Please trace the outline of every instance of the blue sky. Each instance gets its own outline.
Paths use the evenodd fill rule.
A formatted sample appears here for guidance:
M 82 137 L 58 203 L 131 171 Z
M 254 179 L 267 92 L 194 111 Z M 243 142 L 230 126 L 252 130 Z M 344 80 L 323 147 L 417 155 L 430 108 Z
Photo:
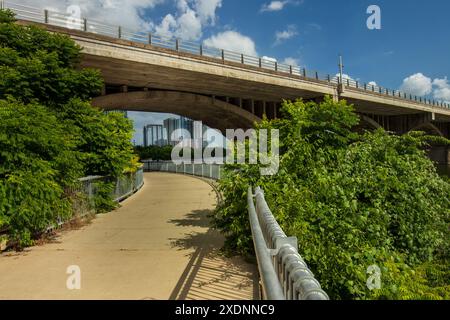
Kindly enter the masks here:
M 450 72 L 450 1 L 446 0 L 386 0 L 382 1 L 348 0 L 257 1 L 222 0 L 220 7 L 216 8 L 215 24 L 204 26 L 200 41 L 228 30 L 232 30 L 251 38 L 255 44 L 258 55 L 274 57 L 281 61 L 289 57 L 297 60 L 300 65 L 311 69 L 329 73 L 337 73 L 337 55 L 342 52 L 346 68 L 345 72 L 351 76 L 368 82 L 373 81 L 390 88 L 399 88 L 406 77 L 419 72 L 433 79 L 448 76 Z M 165 1 L 165 3 L 146 11 L 145 16 L 157 24 L 168 14 L 177 13 L 177 1 Z M 377 4 L 381 10 L 382 30 L 369 30 L 365 24 L 369 15 L 365 12 L 370 4 Z M 279 11 L 260 10 L 271 2 L 285 3 Z M 276 42 L 276 35 L 285 31 L 289 32 L 293 37 Z
M 450 86 L 447 78 L 450 74 L 450 0 L 369 0 L 283 0 L 279 1 L 261 0 L 132 0 L 125 1 L 113 0 L 14 0 L 30 5 L 64 11 L 71 5 L 79 5 L 82 16 L 135 29 L 144 29 L 157 33 L 182 38 L 249 54 L 276 58 L 280 62 L 287 62 L 325 73 L 336 74 L 338 54 L 343 53 L 346 74 L 363 82 L 375 81 L 379 85 L 393 89 L 397 89 L 450 102 Z M 369 5 L 378 5 L 381 10 L 381 30 L 369 30 L 365 22 L 369 16 L 366 11 Z M 164 116 L 130 114 L 139 124 L 153 120 L 159 123 Z

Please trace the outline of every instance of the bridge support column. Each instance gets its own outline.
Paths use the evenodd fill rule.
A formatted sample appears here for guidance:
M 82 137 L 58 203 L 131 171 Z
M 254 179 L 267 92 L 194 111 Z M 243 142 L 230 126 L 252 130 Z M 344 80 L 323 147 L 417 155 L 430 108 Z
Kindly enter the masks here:
M 450 165 L 450 147 L 447 147 L 447 151 L 446 164 L 449 165 Z

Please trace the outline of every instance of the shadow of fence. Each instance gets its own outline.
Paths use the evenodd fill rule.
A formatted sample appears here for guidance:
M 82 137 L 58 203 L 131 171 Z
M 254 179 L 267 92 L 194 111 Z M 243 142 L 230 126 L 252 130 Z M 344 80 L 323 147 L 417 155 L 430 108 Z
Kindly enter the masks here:
M 192 249 L 196 250 L 191 255 L 189 261 L 171 294 L 169 300 L 253 300 L 259 298 L 259 291 L 257 274 L 255 266 L 245 262 L 240 257 L 228 258 L 221 255 L 220 249 L 223 244 L 223 236 L 213 229 L 209 229 L 205 232 L 196 232 L 187 234 L 185 238 L 179 239 L 171 239 L 172 246 L 181 250 Z M 169 222 L 181 226 L 209 227 L 209 221 L 208 217 L 212 212 L 207 210 L 194 211 L 187 215 L 185 219 L 170 220 Z

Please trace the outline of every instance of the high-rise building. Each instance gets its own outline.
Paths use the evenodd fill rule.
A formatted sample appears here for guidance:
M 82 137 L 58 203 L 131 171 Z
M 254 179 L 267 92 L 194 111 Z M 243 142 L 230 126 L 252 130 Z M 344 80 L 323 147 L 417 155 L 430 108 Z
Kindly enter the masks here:
M 164 120 L 164 128 L 167 134 L 168 144 L 172 145 L 176 145 L 180 141 L 186 139 L 192 139 L 193 131 L 193 121 L 187 118 L 183 117 L 177 118 L 169 118 Z
M 143 126 L 143 138 L 144 146 L 146 147 L 152 145 L 162 146 L 167 145 L 167 141 L 164 137 L 164 129 L 163 125 L 150 124 Z

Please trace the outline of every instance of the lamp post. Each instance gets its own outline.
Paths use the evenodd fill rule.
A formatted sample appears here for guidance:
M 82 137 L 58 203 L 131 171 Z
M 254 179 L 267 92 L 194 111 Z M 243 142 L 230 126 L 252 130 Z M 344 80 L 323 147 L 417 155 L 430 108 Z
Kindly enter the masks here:
M 344 68 L 342 55 L 340 53 L 339 58 L 339 65 L 338 63 L 340 78 L 340 83 L 343 84 L 343 68 Z

